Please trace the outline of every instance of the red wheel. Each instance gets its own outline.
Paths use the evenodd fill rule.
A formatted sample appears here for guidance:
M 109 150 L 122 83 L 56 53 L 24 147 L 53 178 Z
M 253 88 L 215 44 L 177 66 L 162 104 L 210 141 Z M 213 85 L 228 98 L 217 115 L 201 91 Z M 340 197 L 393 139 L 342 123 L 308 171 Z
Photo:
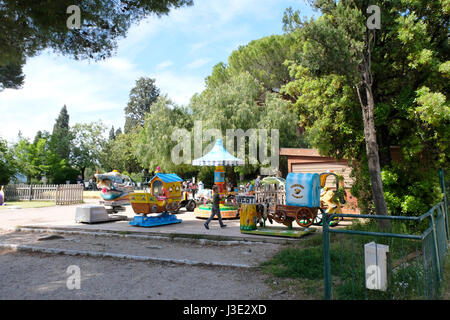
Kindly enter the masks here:
M 278 210 L 273 214 L 273 218 L 276 222 L 281 223 L 283 223 L 286 219 L 287 215 L 285 210 Z
M 315 218 L 310 208 L 304 207 L 302 207 L 298 209 L 296 213 L 296 220 L 297 224 L 301 226 L 306 228 L 312 225 L 314 221 L 314 217 Z

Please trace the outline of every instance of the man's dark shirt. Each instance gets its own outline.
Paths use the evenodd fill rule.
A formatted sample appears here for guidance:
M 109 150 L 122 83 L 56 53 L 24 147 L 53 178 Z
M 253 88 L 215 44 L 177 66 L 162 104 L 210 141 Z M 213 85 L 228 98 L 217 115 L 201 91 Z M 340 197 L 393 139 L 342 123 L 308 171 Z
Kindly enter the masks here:
M 219 193 L 214 193 L 213 198 L 213 209 L 219 210 L 220 198 L 220 197 Z

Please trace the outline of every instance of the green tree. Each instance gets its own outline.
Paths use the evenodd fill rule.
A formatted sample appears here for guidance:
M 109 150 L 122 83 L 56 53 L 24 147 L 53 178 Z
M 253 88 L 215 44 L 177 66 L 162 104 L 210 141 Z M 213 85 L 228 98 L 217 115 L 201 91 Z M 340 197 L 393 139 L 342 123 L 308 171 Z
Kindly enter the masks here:
M 142 167 L 154 171 L 158 165 L 166 172 L 179 172 L 185 170 L 186 165 L 180 164 L 175 164 L 172 160 L 172 151 L 179 141 L 172 141 L 172 135 L 176 129 L 185 129 L 190 131 L 193 125 L 192 120 L 192 116 L 185 107 L 178 106 L 165 95 L 161 95 L 152 106 L 152 113 L 147 113 L 143 129 L 140 134 L 141 136 L 140 144 L 135 146 L 138 159 Z M 187 168 L 191 168 L 188 164 Z
M 145 121 L 145 117 L 147 113 L 151 112 L 151 108 L 158 98 L 160 94 L 160 90 L 156 87 L 155 83 L 155 79 L 140 77 L 136 82 L 135 87 L 131 90 L 130 94 L 129 101 L 125 110 L 125 118 L 126 118 L 124 130 L 125 134 L 129 132 L 138 126 L 143 127 Z
M 6 140 L 5 140 L 0 137 L 0 185 L 7 185 L 16 172 L 16 165 L 11 151 Z
M 228 60 L 229 69 L 231 74 L 238 74 L 246 71 L 252 75 L 268 92 L 279 92 L 282 86 L 290 81 L 290 76 L 288 68 L 284 63 L 287 60 L 293 60 L 299 48 L 296 48 L 296 43 L 291 35 L 274 35 L 255 40 L 244 46 L 240 46 L 237 50 L 233 51 Z
M 73 166 L 79 169 L 83 180 L 86 168 L 94 168 L 100 166 L 100 159 L 102 154 L 102 150 L 107 140 L 103 136 L 106 130 L 106 128 L 101 121 L 83 124 L 77 123 L 71 129 L 73 138 L 71 151 L 70 162 Z
M 115 129 L 114 131 L 114 126 L 112 126 L 110 131 L 109 132 L 109 141 L 111 141 L 115 139 L 116 138 Z
M 136 154 L 137 152 L 137 146 L 140 140 L 141 129 L 136 129 L 126 134 L 119 134 L 113 139 L 108 141 L 102 153 L 101 160 L 102 168 L 108 171 L 117 170 L 120 172 L 136 173 L 140 173 L 143 169 L 138 162 Z
M 193 4 L 192 0 L 139 0 L 135 1 L 123 0 L 60 0 L 56 1 L 38 0 L 27 0 L 23 1 L 9 0 L 0 1 L 0 91 L 4 88 L 20 88 L 24 79 L 22 68 L 28 58 L 40 53 L 45 49 L 50 48 L 61 54 L 72 56 L 76 59 L 94 59 L 99 60 L 111 56 L 117 46 L 117 39 L 124 36 L 131 25 L 152 14 L 161 15 L 169 14 L 170 9 Z M 81 24 L 79 29 L 68 29 L 67 20 L 70 16 L 67 12 L 68 7 L 75 4 L 80 8 L 81 16 Z
M 61 110 L 57 119 L 56 120 L 54 125 L 50 143 L 51 143 L 53 151 L 62 159 L 66 159 L 68 161 L 70 153 L 70 141 L 71 139 L 69 121 L 70 117 L 69 116 L 66 105 L 64 105 Z
M 41 138 L 37 137 L 32 143 L 27 139 L 23 138 L 15 145 L 14 149 L 14 153 L 17 164 L 19 171 L 24 174 L 27 178 L 27 182 L 29 183 L 33 180 L 40 181 L 42 177 L 46 175 L 50 168 L 47 159 L 49 155 L 49 151 L 46 147 L 47 145 L 47 141 L 45 138 Z
M 293 147 L 298 146 L 300 142 L 296 133 L 297 121 L 294 113 L 289 110 L 289 102 L 282 99 L 279 94 L 270 92 L 247 70 L 237 74 L 231 73 L 224 82 L 217 80 L 215 73 L 221 69 L 220 64 L 214 68 L 212 76 L 208 79 L 206 89 L 200 94 L 195 95 L 191 100 L 190 106 L 194 119 L 202 121 L 202 130 L 217 129 L 224 138 L 229 130 L 242 130 L 242 133 L 250 133 L 253 129 L 258 136 L 258 129 L 266 129 L 268 139 L 271 133 L 271 129 L 279 129 L 280 137 L 279 146 L 284 147 Z M 234 168 L 234 172 L 246 175 L 255 173 L 261 165 L 252 161 L 258 159 L 249 159 L 250 151 L 250 140 L 245 145 L 245 154 L 247 165 Z M 205 139 L 203 143 L 205 147 L 210 144 L 210 140 Z M 233 142 L 233 149 L 237 150 L 238 144 Z M 270 138 L 267 145 L 271 146 Z
M 294 109 L 305 126 L 308 138 L 314 147 L 318 147 L 322 154 L 353 159 L 357 180 L 354 191 L 359 196 L 368 185 L 372 186 L 372 199 L 359 197 L 360 202 L 365 204 L 374 199 L 376 204 L 380 202 L 379 196 L 384 195 L 389 212 L 419 215 L 423 209 L 433 204 L 439 193 L 436 193 L 437 167 L 448 167 L 448 151 L 450 138 L 448 112 L 448 57 L 449 50 L 447 37 L 449 16 L 449 7 L 440 1 L 368 1 L 338 1 L 324 0 L 311 2 L 323 13 L 319 19 L 308 21 L 300 21 L 298 14 L 291 11 L 286 14 L 287 30 L 295 35 L 302 48 L 298 60 L 292 63 L 290 68 L 295 80 L 285 86 L 284 91 L 295 99 Z M 382 10 L 381 30 L 368 31 L 365 25 L 366 18 L 364 14 L 369 4 L 377 4 Z M 401 150 L 401 159 L 392 164 L 390 146 L 399 146 Z M 379 188 L 381 178 L 384 184 L 384 194 Z M 376 211 L 380 212 L 382 205 L 375 205 Z M 378 170 L 376 161 L 383 170 Z

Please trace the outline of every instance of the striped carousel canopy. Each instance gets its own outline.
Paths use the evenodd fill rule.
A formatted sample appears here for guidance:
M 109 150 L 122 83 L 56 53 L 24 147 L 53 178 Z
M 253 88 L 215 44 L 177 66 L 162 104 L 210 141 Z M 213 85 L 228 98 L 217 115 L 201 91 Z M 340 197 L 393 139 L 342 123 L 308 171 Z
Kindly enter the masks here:
M 198 159 L 193 160 L 192 165 L 197 166 L 241 166 L 245 165 L 245 161 L 237 158 L 232 155 L 228 152 L 226 150 L 223 145 L 222 139 L 217 139 L 215 144 L 209 153 Z

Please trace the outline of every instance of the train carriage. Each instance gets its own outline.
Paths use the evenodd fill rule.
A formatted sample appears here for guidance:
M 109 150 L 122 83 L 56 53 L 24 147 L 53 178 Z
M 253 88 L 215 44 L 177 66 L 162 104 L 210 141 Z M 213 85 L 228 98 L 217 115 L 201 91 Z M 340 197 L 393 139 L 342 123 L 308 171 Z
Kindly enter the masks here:
M 130 202 L 135 213 L 142 214 L 160 213 L 164 212 L 177 213 L 180 207 L 180 204 L 182 200 L 182 195 L 181 182 L 183 181 L 177 174 L 169 174 L 157 173 L 149 183 L 150 187 L 150 193 L 146 192 L 142 193 L 132 193 L 130 196 Z

